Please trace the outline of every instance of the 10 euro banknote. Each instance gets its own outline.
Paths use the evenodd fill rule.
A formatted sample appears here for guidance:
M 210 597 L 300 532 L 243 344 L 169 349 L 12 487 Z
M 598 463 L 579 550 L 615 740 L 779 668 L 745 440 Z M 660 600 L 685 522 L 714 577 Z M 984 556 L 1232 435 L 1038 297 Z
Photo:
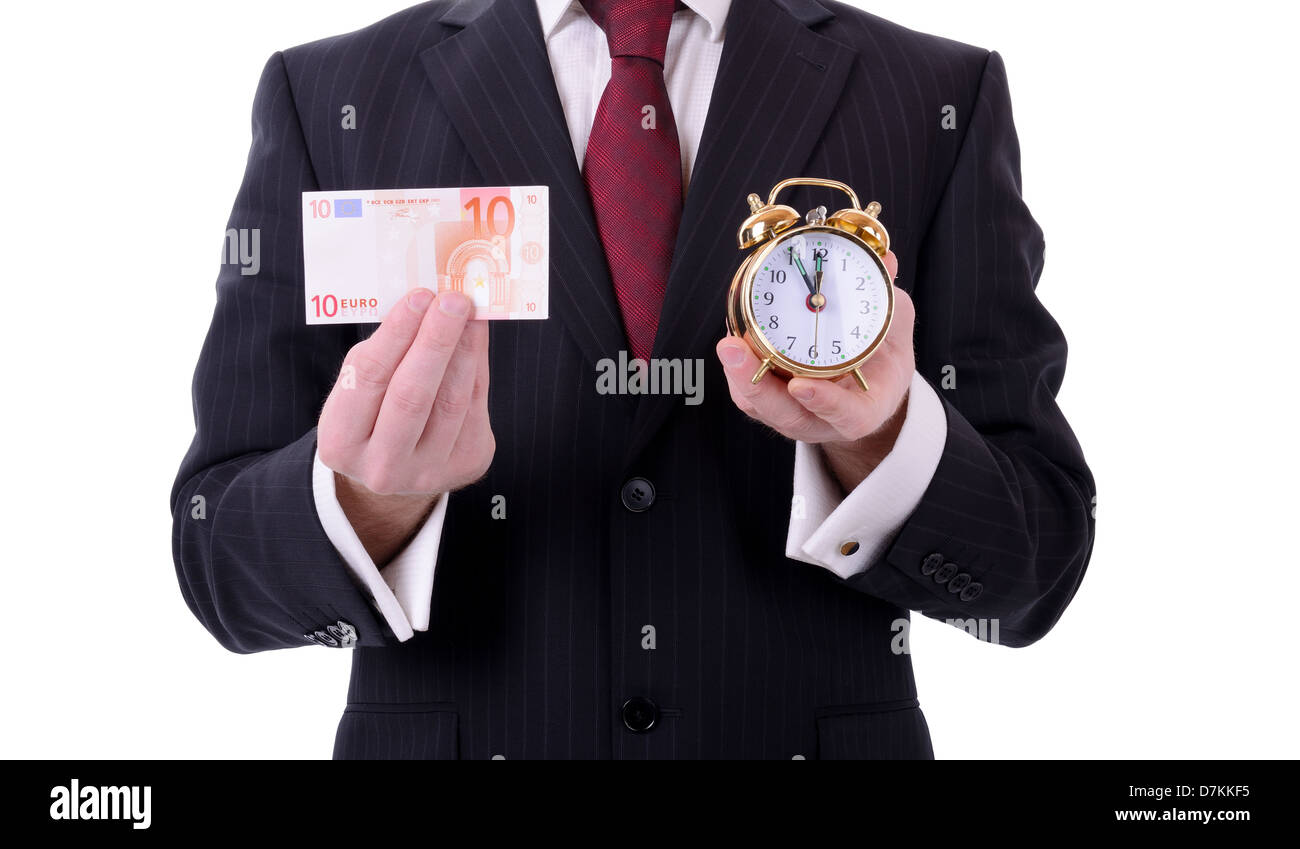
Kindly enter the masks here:
M 474 302 L 474 319 L 544 319 L 548 317 L 549 216 L 547 186 L 311 192 L 302 193 L 307 324 L 378 323 L 409 290 L 422 286 L 436 292 L 461 291 Z

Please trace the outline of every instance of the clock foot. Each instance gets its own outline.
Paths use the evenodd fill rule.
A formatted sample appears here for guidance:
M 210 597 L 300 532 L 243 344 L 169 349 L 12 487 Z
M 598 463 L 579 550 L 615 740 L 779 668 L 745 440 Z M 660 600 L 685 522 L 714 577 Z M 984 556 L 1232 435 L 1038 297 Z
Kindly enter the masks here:
M 755 385 L 760 381 L 771 368 L 772 362 L 770 358 L 764 360 L 762 364 L 752 379 L 751 383 Z
M 864 391 L 869 391 L 868 385 L 861 373 L 859 369 L 854 369 L 852 373 L 858 383 Z

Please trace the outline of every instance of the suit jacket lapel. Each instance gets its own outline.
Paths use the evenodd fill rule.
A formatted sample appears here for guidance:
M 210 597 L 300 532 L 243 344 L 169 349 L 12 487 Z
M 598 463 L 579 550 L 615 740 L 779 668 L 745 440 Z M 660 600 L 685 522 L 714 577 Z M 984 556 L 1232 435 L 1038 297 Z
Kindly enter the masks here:
M 654 357 L 714 358 L 713 345 L 724 333 L 725 291 L 742 256 L 735 243 L 735 232 L 749 211 L 744 199 L 752 191 L 764 196 L 782 178 L 805 175 L 801 174 L 836 104 L 858 52 L 809 28 L 834 15 L 813 0 L 734 0 L 727 19 L 724 46 L 698 158 L 692 173 L 654 348 Z M 629 450 L 629 459 L 639 453 L 681 398 L 669 395 L 642 397 Z
M 548 185 L 551 217 L 549 283 L 551 314 L 565 323 L 592 364 L 627 348 L 620 313 L 583 180 L 577 166 L 534 3 L 515 0 L 497 0 L 485 8 L 482 3 L 461 2 L 451 5 L 439 22 L 464 29 L 420 54 L 424 67 L 449 116 L 488 185 Z

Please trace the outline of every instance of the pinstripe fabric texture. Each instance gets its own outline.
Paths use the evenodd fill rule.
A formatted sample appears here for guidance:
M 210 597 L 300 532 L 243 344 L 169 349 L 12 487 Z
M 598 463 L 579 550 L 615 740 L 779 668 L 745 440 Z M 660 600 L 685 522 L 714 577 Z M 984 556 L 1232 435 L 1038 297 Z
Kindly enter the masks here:
M 263 260 L 255 277 L 226 266 L 218 279 L 216 309 L 194 380 L 196 436 L 172 491 L 176 569 L 186 602 L 224 647 L 244 652 L 308 645 L 302 633 L 343 618 L 359 632 L 335 756 L 505 758 L 930 758 L 932 751 L 908 656 L 891 650 L 896 624 L 911 609 L 939 618 L 999 618 L 1001 642 L 1024 646 L 1050 630 L 1078 588 L 1092 547 L 1092 478 L 1054 399 L 1064 374 L 1066 342 L 1033 293 L 1043 261 L 1043 236 L 1020 198 L 1019 156 L 1003 63 L 996 53 L 913 32 L 835 3 L 806 0 L 736 0 L 730 11 L 721 66 L 674 253 L 654 355 L 704 359 L 705 403 L 688 407 L 679 397 L 598 395 L 595 362 L 624 348 L 619 311 L 531 2 L 424 3 L 359 32 L 291 49 L 268 61 L 255 99 L 253 147 L 229 226 L 262 229 Z M 552 198 L 551 320 L 492 326 L 490 407 L 498 449 L 487 478 L 450 498 L 428 630 L 398 644 L 349 577 L 315 517 L 310 487 L 315 420 L 346 350 L 374 327 L 304 326 L 299 208 L 301 190 L 546 183 Z M 929 491 L 884 558 L 849 581 L 784 557 L 794 446 L 748 420 L 732 406 L 711 345 L 723 334 L 724 287 L 741 258 L 732 241 L 749 193 L 796 174 L 836 177 L 883 204 L 908 290 L 916 301 L 918 370 L 934 384 L 949 416 L 948 444 Z M 985 587 L 967 602 L 920 569 L 936 553 Z M 662 714 L 647 734 L 625 729 L 619 709 L 631 697 L 651 698 Z M 654 482 L 656 502 L 641 514 L 623 508 L 619 488 L 634 475 Z M 789 197 L 797 208 L 837 203 L 833 194 L 801 189 Z M 343 106 L 357 107 L 357 130 L 340 129 Z M 506 498 L 507 518 L 493 519 L 493 496 Z M 942 386 L 945 366 L 955 366 L 956 387 Z M 193 517 L 196 495 L 206 499 L 206 518 Z M 945 107 L 955 109 L 956 129 L 944 128 Z

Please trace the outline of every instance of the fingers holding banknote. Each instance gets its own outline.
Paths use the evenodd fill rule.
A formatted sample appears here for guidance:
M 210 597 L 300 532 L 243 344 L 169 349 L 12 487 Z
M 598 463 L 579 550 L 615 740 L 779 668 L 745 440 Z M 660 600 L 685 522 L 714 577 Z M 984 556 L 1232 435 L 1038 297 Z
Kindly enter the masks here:
M 396 305 L 371 337 L 355 345 L 345 359 L 340 378 L 327 399 L 318 425 L 318 450 L 323 464 L 375 496 L 431 496 L 457 489 L 483 476 L 496 450 L 487 413 L 488 329 L 485 322 L 467 322 L 473 304 L 464 295 L 451 291 L 437 297 L 427 289 L 415 289 Z

